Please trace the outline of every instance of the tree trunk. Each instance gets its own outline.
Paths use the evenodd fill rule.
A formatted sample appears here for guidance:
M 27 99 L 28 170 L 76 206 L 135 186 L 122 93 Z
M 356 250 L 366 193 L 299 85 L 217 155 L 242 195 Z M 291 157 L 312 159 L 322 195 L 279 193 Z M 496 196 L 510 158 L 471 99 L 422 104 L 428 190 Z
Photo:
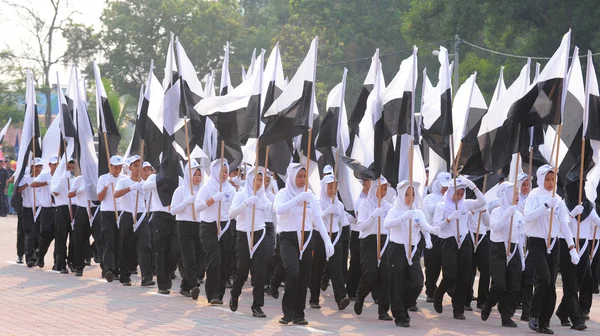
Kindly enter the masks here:
M 46 104 L 45 119 L 45 123 L 47 129 L 50 125 L 52 121 L 52 110 L 51 93 L 51 89 L 52 88 L 48 87 L 43 90 L 46 98 Z

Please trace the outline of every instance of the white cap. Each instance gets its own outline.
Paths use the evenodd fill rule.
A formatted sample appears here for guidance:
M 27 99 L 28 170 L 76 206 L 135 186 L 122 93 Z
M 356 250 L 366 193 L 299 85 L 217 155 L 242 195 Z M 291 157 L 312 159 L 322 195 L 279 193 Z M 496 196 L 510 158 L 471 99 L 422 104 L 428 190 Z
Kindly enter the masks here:
M 152 167 L 150 163 L 148 161 L 144 161 L 142 167 L 143 168 L 148 167 Z
M 123 164 L 123 158 L 121 156 L 115 155 L 110 158 L 110 164 L 114 166 L 122 166 Z
M 57 164 L 59 160 L 59 159 L 58 155 L 52 155 L 49 159 L 49 164 Z
M 70 157 L 67 162 L 68 163 L 75 162 L 75 159 L 71 157 Z
M 442 172 L 438 174 L 437 179 L 442 187 L 449 187 L 451 182 L 452 178 L 451 174 L 447 172 Z
M 32 165 L 37 166 L 41 166 L 39 165 L 43 166 L 44 164 L 42 159 L 38 157 L 33 160 L 32 161 Z
M 132 165 L 130 164 L 141 159 L 139 155 L 133 155 L 133 156 L 128 157 L 126 161 L 127 165 Z

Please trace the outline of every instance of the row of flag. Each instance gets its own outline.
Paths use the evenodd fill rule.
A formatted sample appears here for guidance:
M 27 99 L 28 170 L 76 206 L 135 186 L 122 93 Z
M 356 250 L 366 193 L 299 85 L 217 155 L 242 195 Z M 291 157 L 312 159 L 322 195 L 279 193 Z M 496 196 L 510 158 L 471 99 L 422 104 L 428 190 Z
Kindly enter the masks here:
M 345 99 L 347 69 L 342 72 L 340 83 L 329 92 L 324 117 L 320 119 L 315 97 L 318 37 L 313 40 L 305 58 L 289 82 L 284 76 L 279 46 L 275 45 L 267 59 L 265 49 L 255 53 L 241 83 L 236 88 L 232 85 L 229 73 L 229 43 L 224 50 L 219 95 L 215 95 L 215 72 L 208 73 L 204 88 L 181 43 L 172 34 L 166 58 L 165 76 L 161 83 L 155 75 L 152 61 L 147 82 L 141 87 L 134 133 L 126 155 L 140 155 L 158 169 L 157 185 L 161 202 L 167 206 L 182 174 L 182 160 L 198 159 L 207 167 L 209 161 L 219 158 L 227 159 L 234 168 L 244 163 L 266 165 L 282 179 L 290 162 L 314 161 L 308 174 L 311 187 L 319 189 L 319 166 L 331 165 L 340 180 L 339 193 L 347 209 L 351 210 L 362 185 L 355 179 L 374 179 L 383 174 L 392 185 L 410 178 L 423 188 L 427 179 L 425 165 L 428 161 L 430 177 L 454 169 L 477 180 L 487 175 L 491 187 L 500 179 L 520 172 L 513 168 L 517 157 L 524 161 L 519 170 L 526 171 L 546 163 L 558 166 L 562 193 L 579 186 L 581 164 L 585 173 L 585 197 L 592 202 L 596 202 L 600 177 L 600 94 L 591 54 L 588 53 L 585 80 L 582 71 L 577 46 L 570 58 L 570 30 L 563 38 L 559 47 L 541 72 L 538 64 L 532 82 L 530 59 L 523 67 L 517 79 L 507 89 L 502 70 L 489 106 L 477 84 L 477 72 L 473 73 L 459 88 L 452 88 L 451 81 L 453 64 L 449 63 L 447 50 L 441 46 L 438 56 L 440 67 L 437 85 L 433 86 L 424 68 L 421 81 L 421 103 L 416 113 L 415 102 L 419 78 L 417 48 L 400 65 L 398 72 L 386 87 L 378 49 L 372 58 L 370 68 L 353 109 L 347 112 Z M 93 145 L 94 130 L 87 113 L 87 101 L 77 67 L 73 68 L 66 92 L 60 91 L 59 115 L 49 129 L 56 129 L 40 143 L 32 75 L 28 73 L 27 100 L 22 139 L 24 149 L 19 154 L 19 179 L 25 173 L 25 165 L 33 156 L 62 154 L 61 164 L 73 155 L 77 158 L 93 199 L 96 176 L 108 172 L 108 158 L 116 153 L 121 137 L 102 84 L 99 66 L 95 65 L 98 154 Z

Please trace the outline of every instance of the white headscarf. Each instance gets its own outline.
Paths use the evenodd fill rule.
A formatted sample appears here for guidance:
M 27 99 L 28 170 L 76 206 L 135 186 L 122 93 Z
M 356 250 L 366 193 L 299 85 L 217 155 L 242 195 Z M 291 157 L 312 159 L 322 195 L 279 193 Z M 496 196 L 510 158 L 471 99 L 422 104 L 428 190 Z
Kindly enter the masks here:
M 502 182 L 499 186 L 496 192 L 498 199 L 500 207 L 502 210 L 506 210 L 511 206 L 513 205 L 512 198 L 513 200 L 513 194 L 514 184 L 510 182 Z
M 367 197 L 364 202 L 368 203 L 372 209 L 379 207 L 379 201 L 377 196 L 377 192 L 379 185 L 383 185 L 386 184 L 389 188 L 390 186 L 386 178 L 381 175 L 379 184 L 375 179 L 372 183 L 368 193 Z M 383 208 L 386 213 L 392 207 L 390 203 L 386 201 L 385 197 L 381 199 L 381 208 Z
M 452 182 L 447 191 L 444 195 L 443 200 L 443 204 L 446 208 L 447 211 L 456 211 L 456 204 L 458 204 L 458 210 L 462 210 L 464 205 L 464 201 L 466 193 L 462 195 L 464 196 L 457 202 L 452 199 L 455 191 L 461 189 L 466 189 L 466 185 L 464 184 L 462 179 L 459 176 L 456 180 L 456 190 Z
M 538 184 L 538 187 L 532 190 L 529 195 L 532 197 L 541 198 L 552 198 L 552 190 L 549 191 L 545 189 L 544 185 L 544 181 L 546 176 L 549 172 L 556 172 L 552 166 L 546 164 L 538 168 L 536 172 Z
M 320 205 L 322 210 L 324 210 L 331 205 L 332 205 L 332 198 L 330 197 L 329 196 L 327 192 L 328 184 L 335 182 L 335 179 L 333 175 L 325 175 L 321 181 Z M 343 206 L 341 202 L 338 198 L 336 193 L 335 198 L 335 205 L 339 207 L 340 205 Z
M 265 173 L 265 169 L 262 167 L 254 167 L 247 171 L 246 180 L 247 182 L 243 188 L 241 192 L 244 193 L 244 199 L 250 198 L 255 195 L 253 190 L 254 184 L 254 179 L 257 173 L 264 177 Z M 259 199 L 259 206 L 264 207 L 270 203 L 266 196 L 264 187 L 264 183 L 261 183 L 260 189 L 256 191 L 256 195 Z
M 413 209 L 418 209 L 422 208 L 423 202 L 422 198 L 418 191 L 419 189 L 420 183 L 416 182 L 413 182 L 413 188 L 415 193 L 415 197 L 413 202 L 412 207 L 405 204 L 405 194 L 407 190 L 410 186 L 410 182 L 406 180 L 403 180 L 396 186 L 397 194 L 396 198 L 394 202 L 394 206 L 399 209 L 405 211 Z
M 221 184 L 220 180 L 221 159 L 216 159 L 211 163 L 210 168 L 211 174 L 210 178 L 206 183 L 211 189 L 214 193 L 219 192 Z M 227 181 L 222 182 L 222 192 L 235 192 L 235 188 Z M 229 172 L 229 165 L 227 160 L 223 160 L 223 165 L 226 166 Z
M 184 195 L 196 195 L 202 184 L 194 185 L 190 182 L 192 178 L 196 171 L 200 171 L 202 177 L 202 172 L 199 163 L 195 160 L 191 160 L 191 177 L 190 174 L 190 163 L 186 164 L 184 171 L 184 181 L 182 185 L 185 191 Z M 193 190 L 190 191 L 190 185 L 192 185 Z
M 288 167 L 286 173 L 286 184 L 284 189 L 281 191 L 284 192 L 288 195 L 289 200 L 295 197 L 304 191 L 304 187 L 296 187 L 296 177 L 301 170 L 305 168 L 303 164 L 297 163 L 291 163 Z

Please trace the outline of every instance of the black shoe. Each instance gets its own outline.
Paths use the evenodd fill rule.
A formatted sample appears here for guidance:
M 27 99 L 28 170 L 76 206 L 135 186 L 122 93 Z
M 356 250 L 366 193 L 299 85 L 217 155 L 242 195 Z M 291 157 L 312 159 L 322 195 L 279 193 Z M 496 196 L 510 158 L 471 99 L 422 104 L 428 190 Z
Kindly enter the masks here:
M 395 322 L 395 325 L 399 327 L 406 327 L 404 328 L 410 327 L 410 323 L 406 321 L 397 321 L 399 322 Z
M 481 310 L 479 311 L 483 310 L 483 308 L 484 304 L 477 304 L 477 306 L 476 306 L 478 310 Z
M 407 309 L 412 312 L 417 312 L 419 310 L 416 304 L 413 304 Z
M 186 290 L 180 289 L 180 294 L 185 297 L 189 298 L 192 297 L 192 294 L 190 293 L 191 292 Z
M 502 321 L 502 326 L 505 327 L 509 327 L 516 328 L 518 326 L 512 319 L 508 318 Z
M 233 312 L 237 311 L 238 307 L 238 298 L 231 297 L 229 303 L 230 310 Z
M 387 313 L 381 313 L 383 314 L 379 314 L 378 319 L 384 321 L 390 321 L 394 319 Z
M 23 264 L 23 256 L 18 256 L 16 263 L 19 264 Z
M 36 263 L 36 264 L 39 268 L 43 268 L 45 265 L 44 260 L 40 258 L 39 257 Z
M 93 257 L 94 263 L 99 264 L 100 264 L 100 259 L 96 256 Z
M 522 313 L 521 317 L 520 318 L 521 321 L 529 321 L 530 317 L 529 314 L 525 313 Z
M 354 307 L 354 311 L 356 315 L 361 315 L 363 310 L 364 301 L 357 299 L 355 302 Z
M 271 293 L 270 291 L 271 296 L 275 299 L 278 299 L 280 294 L 278 289 L 274 288 L 276 287 L 271 287 Z
M 484 304 L 481 311 L 481 317 L 482 321 L 487 321 L 490 315 L 491 311 L 491 307 L 490 307 L 486 304 Z
M 454 313 L 454 316 L 453 314 L 454 319 L 461 320 L 466 320 L 466 318 L 464 314 L 462 313 Z
M 443 311 L 442 299 L 434 298 L 434 303 L 433 301 L 434 308 L 437 313 L 441 314 Z
M 173 280 L 177 278 L 177 277 L 174 271 L 173 274 L 172 272 L 170 276 L 171 280 Z
M 159 294 L 168 295 L 170 294 L 170 290 L 166 289 L 159 289 L 158 292 Z
M 321 291 L 326 291 L 328 287 L 329 283 L 327 282 L 322 282 L 321 285 Z
M 73 274 L 76 270 L 72 263 L 69 263 L 68 266 L 69 269 Z
M 554 334 L 554 331 L 547 327 L 539 327 L 537 331 L 538 333 L 547 334 Z
M 472 307 L 470 306 L 472 305 L 465 305 L 464 310 L 467 311 L 473 311 Z
M 309 302 L 309 307 L 315 309 L 321 309 L 321 305 L 320 307 L 319 303 L 317 303 Z
M 129 287 L 133 285 L 132 284 L 131 281 L 126 281 L 121 283 L 123 284 L 121 285 Z
M 530 317 L 528 324 L 529 328 L 533 331 L 539 332 L 540 327 L 539 326 L 539 320 L 538 318 Z
M 27 267 L 32 268 L 34 265 L 35 267 L 35 261 L 31 261 L 33 260 L 27 262 Z
M 379 303 L 379 302 L 378 298 L 374 298 L 374 303 L 378 305 Z
M 141 285 L 142 286 L 146 287 L 147 286 L 152 286 L 156 284 L 156 282 L 151 279 L 146 279 L 148 280 L 142 280 Z
M 114 280 L 114 275 L 111 271 L 107 271 L 105 275 L 105 279 L 110 283 L 111 282 Z
M 199 287 L 195 287 L 191 290 L 190 295 L 193 300 L 197 300 L 199 296 L 200 292 L 200 291 Z
M 260 307 L 256 307 L 258 308 L 251 308 L 252 314 L 253 317 L 264 318 L 266 318 L 266 314 L 264 313 Z
M 571 327 L 572 325 L 568 320 L 566 321 L 561 321 L 561 326 L 566 327 Z
M 291 319 L 284 316 L 285 317 L 283 317 L 279 320 L 279 324 L 286 325 L 287 325 L 291 322 L 293 321 Z
M 83 271 L 81 270 L 79 270 L 75 272 L 75 276 L 81 276 L 83 275 Z
M 84 260 L 86 266 L 91 266 L 91 258 L 86 258 L 85 261 Z
M 62 268 L 64 269 L 59 270 L 60 274 L 69 274 L 69 272 L 66 268 Z
M 212 305 L 222 305 L 223 303 L 223 301 L 219 299 L 213 299 L 208 302 Z
M 426 298 L 426 302 L 429 303 L 430 303 L 434 302 L 434 298 L 430 296 L 427 296 Z
M 589 313 L 582 313 L 584 320 L 590 320 L 590 318 Z
M 309 324 L 308 321 L 303 318 L 298 318 L 293 320 L 293 324 L 300 325 L 305 326 L 303 325 L 307 325 Z
M 350 300 L 346 297 L 343 297 L 338 303 L 338 310 L 342 311 L 343 310 L 350 304 Z
M 226 285 L 225 283 L 225 287 L 229 289 L 232 288 L 232 284 L 230 280 L 227 280 Z
M 587 329 L 587 325 L 583 323 L 580 323 L 582 324 L 574 325 L 570 328 L 572 329 L 581 331 Z
M 348 297 L 351 302 L 355 302 L 357 299 L 357 297 L 355 296 L 348 296 Z

